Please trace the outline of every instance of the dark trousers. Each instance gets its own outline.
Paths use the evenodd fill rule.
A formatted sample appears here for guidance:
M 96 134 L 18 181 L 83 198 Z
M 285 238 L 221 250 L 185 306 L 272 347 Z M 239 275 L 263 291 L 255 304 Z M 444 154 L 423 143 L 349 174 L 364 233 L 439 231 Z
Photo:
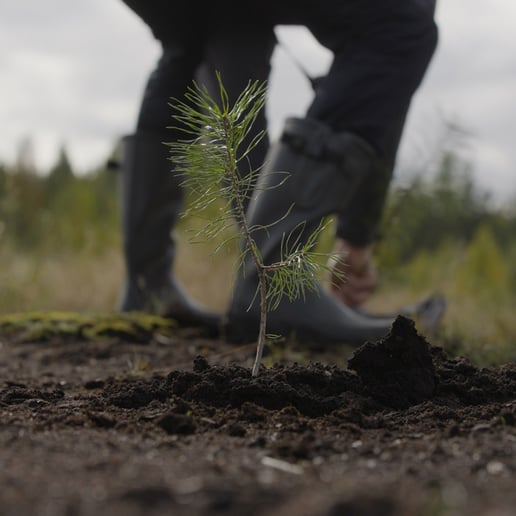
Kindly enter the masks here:
M 324 122 L 337 131 L 350 131 L 361 136 L 375 148 L 379 156 L 392 169 L 412 97 L 422 80 L 437 44 L 437 30 L 434 20 L 435 0 L 301 0 L 262 0 L 258 2 L 223 0 L 216 2 L 172 2 L 165 0 L 124 0 L 146 23 L 162 46 L 163 52 L 146 85 L 138 120 L 138 130 L 163 133 L 166 127 L 171 125 L 171 110 L 168 106 L 171 97 L 182 98 L 186 89 L 196 77 L 213 90 L 214 71 L 219 70 L 230 97 L 235 98 L 250 80 L 266 81 L 270 71 L 270 60 L 275 44 L 274 25 L 305 25 L 321 44 L 333 52 L 334 58 L 328 74 L 317 86 L 314 97 L 306 116 Z M 269 142 L 264 139 L 261 147 L 255 149 L 252 163 L 255 167 L 260 164 Z M 266 119 L 262 111 L 255 130 L 266 129 Z M 243 21 L 237 24 L 232 20 L 241 13 Z
M 296 0 L 273 0 L 258 2 L 212 2 L 203 8 L 202 2 L 172 2 L 165 0 L 124 0 L 145 21 L 163 47 L 163 54 L 149 80 L 142 101 L 138 128 L 160 130 L 170 124 L 170 110 L 166 107 L 171 97 L 182 97 L 186 88 L 200 72 L 204 83 L 214 79 L 213 70 L 219 70 L 230 95 L 237 95 L 250 80 L 267 80 L 270 69 L 270 59 L 275 41 L 273 29 L 274 24 L 304 24 L 323 45 L 333 51 L 334 59 L 330 71 L 318 88 L 307 116 L 324 121 L 337 130 L 350 130 L 362 136 L 376 148 L 380 155 L 393 162 L 412 95 L 421 82 L 437 43 L 437 31 L 433 17 L 436 0 Z M 232 18 L 241 10 L 244 21 L 236 25 Z M 265 114 L 258 123 L 265 129 Z
M 173 111 L 168 105 L 173 97 L 184 101 L 184 94 L 194 79 L 206 86 L 214 96 L 218 93 L 215 71 L 220 72 L 222 80 L 231 100 L 235 100 L 250 81 L 266 81 L 270 73 L 270 61 L 276 42 L 272 23 L 262 20 L 258 23 L 252 17 L 247 21 L 238 25 L 220 13 L 209 12 L 213 7 L 200 8 L 201 2 L 180 2 L 185 5 L 177 7 L 177 3 L 166 0 L 124 0 L 146 23 L 162 46 L 162 54 L 155 69 L 149 76 L 142 99 L 137 124 L 137 131 L 160 133 L 172 141 L 174 134 L 167 127 L 178 124 L 172 119 Z M 266 135 L 250 155 L 251 165 L 255 168 L 261 165 L 268 148 L 269 141 Z M 255 126 L 256 132 L 267 129 L 266 113 L 263 109 L 259 114 Z

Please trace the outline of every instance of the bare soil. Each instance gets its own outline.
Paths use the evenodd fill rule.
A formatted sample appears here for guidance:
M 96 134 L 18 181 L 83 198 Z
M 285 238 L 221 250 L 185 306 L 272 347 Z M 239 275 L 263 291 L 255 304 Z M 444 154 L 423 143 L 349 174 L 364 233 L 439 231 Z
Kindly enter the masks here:
M 81 332 L 57 332 L 36 338 L 11 325 L 0 326 L 0 514 L 4 516 L 45 515 L 59 516 L 148 515 L 350 515 L 357 516 L 424 515 L 516 516 L 516 364 L 478 368 L 462 357 L 452 357 L 417 333 L 411 321 L 400 317 L 384 340 L 358 348 L 314 352 L 276 344 L 269 349 L 263 370 L 257 379 L 250 376 L 253 346 L 236 348 L 219 339 L 207 338 L 195 330 L 173 329 L 130 334 L 114 330 L 92 340 Z

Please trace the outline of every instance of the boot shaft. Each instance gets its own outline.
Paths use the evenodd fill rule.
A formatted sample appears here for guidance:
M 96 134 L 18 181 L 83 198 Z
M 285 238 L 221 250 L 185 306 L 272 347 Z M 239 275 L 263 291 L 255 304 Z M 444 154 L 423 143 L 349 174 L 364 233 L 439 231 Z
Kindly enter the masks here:
M 291 241 L 302 247 L 308 244 L 315 245 L 313 233 L 326 215 L 345 211 L 363 182 L 374 180 L 377 158 L 371 147 L 357 136 L 349 133 L 333 133 L 330 128 L 314 120 L 290 119 L 279 143 L 272 149 L 261 173 L 248 212 L 248 223 L 264 265 L 270 265 L 283 259 L 285 243 Z M 296 338 L 328 345 L 339 343 L 361 343 L 366 340 L 380 338 L 388 332 L 393 319 L 391 316 L 373 318 L 359 313 L 342 304 L 324 290 L 321 285 L 316 285 L 316 289 L 293 301 L 283 298 L 276 309 L 268 313 L 267 331 L 288 337 L 292 332 L 297 333 Z M 244 267 L 238 274 L 228 315 L 227 333 L 229 340 L 240 341 L 251 340 L 256 337 L 260 318 L 259 302 L 256 298 L 258 282 L 257 273 L 248 254 Z
M 123 142 L 121 175 L 120 182 L 122 226 L 124 253 L 129 274 L 137 274 L 157 268 L 169 270 L 173 259 L 175 245 L 171 234 L 183 205 L 183 190 L 180 185 L 180 179 L 174 174 L 172 164 L 169 159 L 169 150 L 165 144 L 163 135 L 146 133 L 137 133 L 124 138 Z
M 252 233 L 266 265 L 281 259 L 281 241 L 285 242 L 294 229 L 296 233 L 290 241 L 306 241 L 317 228 L 325 216 L 345 211 L 361 185 L 372 180 L 377 168 L 377 158 L 372 148 L 361 138 L 350 133 L 333 133 L 329 127 L 317 121 L 291 118 L 287 122 L 282 138 L 271 151 L 261 172 L 248 212 L 249 227 L 268 229 L 259 229 Z

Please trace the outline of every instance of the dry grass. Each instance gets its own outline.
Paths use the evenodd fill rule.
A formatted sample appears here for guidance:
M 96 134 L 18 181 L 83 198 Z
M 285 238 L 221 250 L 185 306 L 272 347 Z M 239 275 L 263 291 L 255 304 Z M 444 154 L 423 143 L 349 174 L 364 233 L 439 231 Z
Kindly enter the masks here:
M 59 310 L 85 312 L 112 311 L 116 306 L 124 276 L 123 259 L 119 249 L 113 248 L 97 255 L 64 252 L 41 256 L 25 254 L 4 249 L 0 257 L 0 314 L 5 314 L 24 311 Z M 180 235 L 175 270 L 178 278 L 191 295 L 212 309 L 223 310 L 230 296 L 235 260 L 235 255 L 224 250 L 214 255 L 207 244 L 189 244 Z
M 0 257 L 0 314 L 34 311 L 110 312 L 116 305 L 123 279 L 123 262 L 119 249 L 112 248 L 96 256 L 65 253 L 57 253 L 53 256 L 24 255 L 4 249 Z M 390 312 L 404 305 L 412 303 L 434 291 L 441 291 L 448 299 L 448 307 L 440 333 L 429 337 L 430 342 L 448 347 L 455 352 L 468 355 L 478 363 L 500 363 L 516 359 L 516 319 L 514 315 L 514 295 L 498 299 L 483 295 L 465 295 L 449 282 L 449 277 L 431 273 L 432 283 L 413 288 L 404 287 L 394 283 L 384 283 L 371 301 L 369 309 Z M 211 309 L 224 311 L 230 296 L 236 261 L 236 252 L 223 250 L 214 255 L 209 244 L 189 244 L 183 234 L 179 236 L 176 275 L 190 294 Z
M 89 311 L 109 311 L 114 308 L 122 279 L 122 262 L 119 252 L 111 249 L 95 257 L 69 253 L 40 256 L 21 254 L 6 250 L 0 258 L 0 283 L 2 287 L 0 294 L 0 314 L 27 311 L 53 310 L 82 312 Z
M 205 243 L 193 244 L 187 241 L 184 235 L 178 235 L 178 250 L 176 266 L 176 273 L 178 278 L 193 297 L 209 308 L 219 311 L 223 311 L 229 302 L 236 265 L 236 252 L 226 249 L 222 249 L 216 253 L 213 252 L 213 245 Z

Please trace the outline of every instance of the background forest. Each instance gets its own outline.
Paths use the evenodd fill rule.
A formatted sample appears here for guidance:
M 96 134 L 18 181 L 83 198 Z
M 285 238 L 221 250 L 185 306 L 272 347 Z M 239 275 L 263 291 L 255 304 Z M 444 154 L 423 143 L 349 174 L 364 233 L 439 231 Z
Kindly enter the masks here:
M 516 359 L 516 321 L 513 310 L 516 299 L 516 211 L 495 206 L 487 195 L 476 188 L 469 173 L 470 164 L 453 151 L 443 147 L 428 166 L 433 170 L 412 175 L 410 180 L 394 185 L 390 192 L 376 259 L 381 273 L 381 285 L 370 305 L 372 309 L 387 309 L 411 303 L 433 292 L 443 293 L 448 301 L 448 309 L 439 335 L 433 339 L 484 364 Z M 108 166 L 110 157 L 106 157 L 106 165 L 79 175 L 72 168 L 65 147 L 61 149 L 55 164 L 49 171 L 37 170 L 32 158 L 31 144 L 29 140 L 20 145 L 18 158 L 13 165 L 0 164 L 0 315 L 17 312 L 57 310 L 62 311 L 99 312 L 114 310 L 123 278 L 118 193 L 118 169 Z M 177 274 L 190 292 L 210 307 L 223 310 L 229 296 L 237 249 L 231 249 L 212 255 L 213 243 L 191 244 L 188 233 L 203 221 L 190 218 L 181 221 L 176 233 L 178 241 Z M 329 232 L 321 244 L 322 250 L 330 251 L 331 240 Z

